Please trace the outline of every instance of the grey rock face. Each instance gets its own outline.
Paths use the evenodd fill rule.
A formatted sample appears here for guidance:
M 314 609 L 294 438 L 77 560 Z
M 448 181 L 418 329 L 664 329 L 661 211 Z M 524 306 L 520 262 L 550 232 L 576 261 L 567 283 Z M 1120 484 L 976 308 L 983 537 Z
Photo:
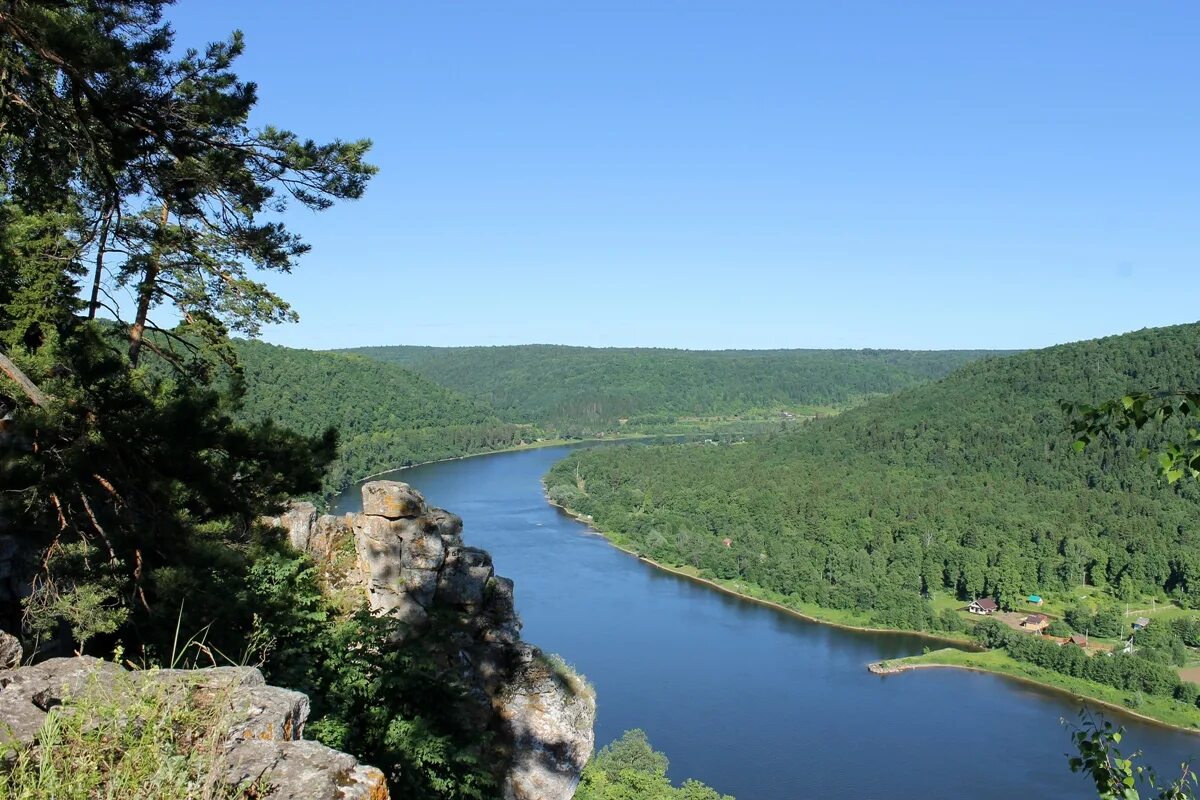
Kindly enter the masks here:
M 456 608 L 469 609 L 477 608 L 482 604 L 485 585 L 494 573 L 490 554 L 480 549 L 468 547 L 453 547 L 448 550 L 444 567 L 438 580 L 437 593 L 439 602 Z
M 295 502 L 283 514 L 277 517 L 264 519 L 268 524 L 286 530 L 290 544 L 296 549 L 302 551 L 308 550 L 317 517 L 316 507 L 311 502 Z
M 467 723 L 494 731 L 504 758 L 503 795 L 506 800 L 569 800 L 594 746 L 595 699 L 591 689 L 568 669 L 553 664 L 535 648 L 519 640 L 520 623 L 515 610 L 513 581 L 496 575 L 488 552 L 462 544 L 462 518 L 439 508 L 428 509 L 421 494 L 400 481 L 376 481 L 363 484 L 363 513 L 340 518 L 324 516 L 311 527 L 305 546 L 318 558 L 331 541 L 351 528 L 359 565 L 357 569 L 371 610 L 400 622 L 394 635 L 399 641 L 423 635 L 433 613 L 451 611 L 452 628 L 437 628 L 446 641 L 430 641 L 468 687 L 468 700 L 454 712 Z M 313 764 L 341 755 L 293 750 L 283 755 L 269 743 L 254 744 L 238 767 L 242 775 L 260 769 L 304 776 Z M 262 716 L 246 722 L 278 739 L 296 728 L 295 720 L 304 716 L 294 698 L 275 695 L 263 698 L 248 690 L 236 696 Z
M 357 554 L 364 567 L 372 590 L 393 591 L 399 579 L 403 556 L 403 541 L 399 533 L 404 524 L 378 516 L 355 515 L 353 521 Z
M 362 488 L 363 504 L 363 514 L 371 516 L 379 516 L 391 519 L 410 518 L 419 516 L 425 511 L 425 501 L 421 494 L 404 483 L 396 481 L 373 481 L 364 484 Z
M 354 758 L 314 742 L 300 740 L 309 711 L 309 699 L 301 693 L 266 685 L 258 669 L 233 667 L 195 670 L 126 671 L 118 665 L 90 657 L 51 659 L 31 667 L 22 667 L 0 673 L 0 738 L 33 744 L 49 713 L 59 706 L 69 706 L 73 698 L 90 691 L 100 691 L 119 700 L 123 692 L 136 693 L 145 682 L 160 684 L 166 691 L 180 690 L 189 698 L 215 700 L 228 713 L 225 751 L 221 755 L 216 772 L 231 786 L 260 781 L 269 791 L 262 797 L 274 800 L 389 800 L 384 775 L 376 768 L 360 764 Z
M 425 524 L 425 533 L 438 533 L 446 540 L 454 539 L 459 541 L 447 541 L 447 544 L 461 544 L 461 536 L 463 528 L 463 521 L 459 516 L 438 508 L 433 508 L 421 518 Z
M 516 663 L 511 677 L 497 701 L 497 711 L 506 723 L 512 745 L 511 763 L 503 788 L 505 800 L 544 800 L 548 798 L 570 798 L 574 793 L 584 766 L 591 755 L 594 743 L 595 698 L 591 688 L 563 667 L 556 667 L 534 648 L 521 644 L 516 647 Z
M 424 525 L 409 525 L 402 535 L 403 547 L 402 566 L 406 568 L 428 570 L 437 570 L 442 566 L 446 555 L 446 545 L 442 536 L 437 530 L 427 532 Z
M 23 648 L 18 638 L 0 629 L 0 670 L 11 669 L 20 666 L 24 658 Z
M 273 800 L 385 800 L 389 797 L 383 774 L 376 768 L 359 764 L 353 757 L 313 741 L 277 742 L 258 740 L 250 740 L 242 743 L 229 754 L 223 775 L 225 782 L 235 786 L 264 782 L 270 787 L 268 797 Z

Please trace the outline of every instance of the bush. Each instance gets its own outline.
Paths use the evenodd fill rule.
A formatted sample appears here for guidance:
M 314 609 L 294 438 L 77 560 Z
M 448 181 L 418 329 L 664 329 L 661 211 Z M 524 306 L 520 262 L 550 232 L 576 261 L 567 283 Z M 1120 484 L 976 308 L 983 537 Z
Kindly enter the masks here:
M 1072 629 L 1067 623 L 1061 620 L 1053 620 L 1048 626 L 1045 631 L 1047 635 L 1064 638 L 1072 635 Z

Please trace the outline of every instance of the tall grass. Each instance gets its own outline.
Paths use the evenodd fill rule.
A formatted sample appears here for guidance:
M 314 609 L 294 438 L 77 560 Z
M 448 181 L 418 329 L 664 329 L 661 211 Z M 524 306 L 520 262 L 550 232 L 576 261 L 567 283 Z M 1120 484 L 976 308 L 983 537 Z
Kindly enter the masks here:
M 227 787 L 219 778 L 228 730 L 228 689 L 201 692 L 181 683 L 153 680 L 149 673 L 136 680 L 132 675 L 119 675 L 103 684 L 94 680 L 79 695 L 52 709 L 34 745 L 0 744 L 0 798 L 6 800 L 179 800 L 183 798 L 222 800 L 257 797 L 259 787 Z

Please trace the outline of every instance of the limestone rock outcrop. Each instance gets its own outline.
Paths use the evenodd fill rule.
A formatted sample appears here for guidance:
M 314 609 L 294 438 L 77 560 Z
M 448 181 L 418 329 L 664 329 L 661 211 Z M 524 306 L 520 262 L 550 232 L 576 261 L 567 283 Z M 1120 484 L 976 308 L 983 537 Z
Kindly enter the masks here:
M 309 515 L 307 507 L 270 521 L 286 529 L 291 542 L 303 542 L 318 560 L 332 536 L 327 531 L 351 529 L 358 564 L 355 570 L 371 609 L 399 621 L 397 638 L 411 641 L 429 630 L 432 615 L 453 619 L 452 633 L 421 638 L 471 689 L 471 702 L 459 711 L 469 723 L 495 731 L 503 760 L 503 795 L 506 800 L 569 800 L 594 746 L 595 697 L 590 687 L 570 670 L 519 638 L 521 624 L 515 610 L 513 581 L 496 575 L 490 554 L 464 543 L 462 518 L 442 509 L 428 507 L 422 494 L 406 484 L 394 481 L 371 481 L 362 486 L 363 512 L 339 517 Z
M 151 682 L 166 692 L 180 692 L 192 702 L 212 701 L 222 709 L 219 724 L 224 743 L 215 772 L 226 785 L 263 787 L 267 793 L 254 795 L 268 800 L 389 800 L 383 772 L 319 743 L 300 739 L 309 711 L 309 700 L 303 693 L 267 686 L 259 670 L 247 667 L 227 667 L 192 670 L 128 671 L 115 663 L 86 657 L 48 659 L 36 665 L 0 671 L 0 740 L 32 745 L 50 714 L 92 691 L 100 691 L 110 698 L 138 692 Z
M 20 640 L 15 636 L 4 631 L 0 630 L 0 670 L 11 669 L 20 666 L 24 658 L 24 651 Z

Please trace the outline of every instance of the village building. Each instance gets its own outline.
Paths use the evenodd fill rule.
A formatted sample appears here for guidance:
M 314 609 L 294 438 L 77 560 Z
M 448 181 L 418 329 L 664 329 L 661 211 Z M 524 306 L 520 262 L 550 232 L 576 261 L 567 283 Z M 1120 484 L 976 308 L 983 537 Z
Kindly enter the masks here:
M 1149 626 L 1151 619 L 1144 617 L 1139 617 L 1133 622 L 1132 627 L 1135 632 L 1142 630 Z
M 1070 637 L 1069 642 L 1077 645 L 1081 647 L 1086 647 L 1088 644 L 1088 639 L 1087 635 L 1075 634 Z
M 1027 599 L 1029 603 L 1040 606 L 1044 603 L 1043 599 L 1041 596 L 1034 594 L 1030 594 Z
M 1049 619 L 1046 615 L 1040 614 L 1031 614 L 1024 618 L 1020 623 L 1021 628 L 1027 630 L 1041 632 L 1049 625 Z
M 990 598 L 982 598 L 974 600 L 967 608 L 969 613 L 983 615 L 990 615 L 999 609 L 998 605 L 994 599 Z

